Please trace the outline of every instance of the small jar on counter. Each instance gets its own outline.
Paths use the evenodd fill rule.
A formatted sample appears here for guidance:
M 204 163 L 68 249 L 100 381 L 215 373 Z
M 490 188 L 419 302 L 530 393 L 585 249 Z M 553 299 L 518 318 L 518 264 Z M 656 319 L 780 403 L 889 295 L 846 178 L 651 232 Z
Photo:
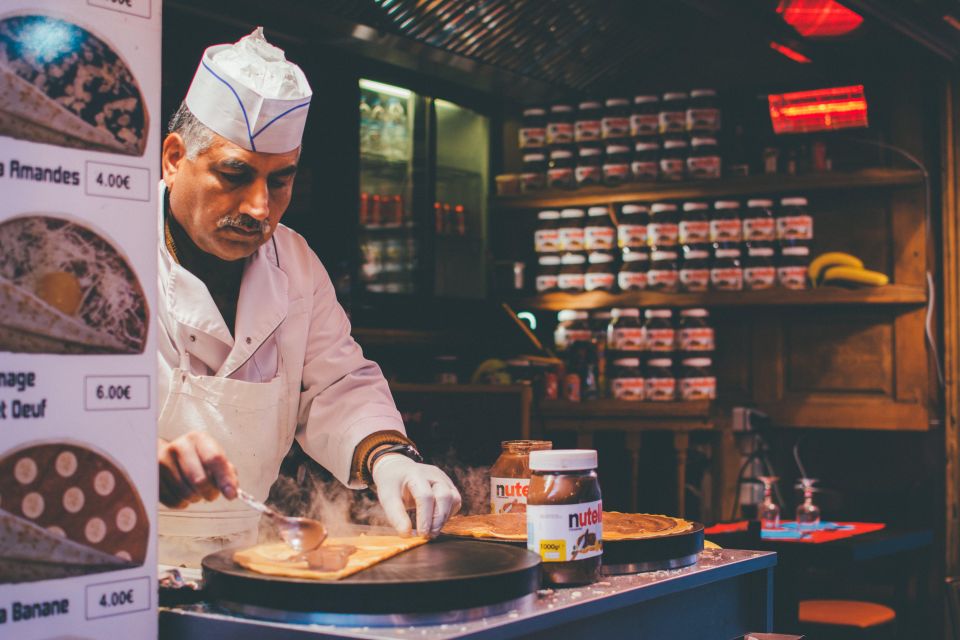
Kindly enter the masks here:
M 558 324 L 554 333 L 554 340 L 555 348 L 559 351 L 566 351 L 572 345 L 578 342 L 591 342 L 593 337 L 588 321 L 589 315 L 587 311 L 573 310 L 563 310 L 558 313 Z
M 523 110 L 521 125 L 519 131 L 519 148 L 523 150 L 544 148 L 546 141 L 546 110 L 542 107 L 530 107 Z
M 646 398 L 645 389 L 645 382 L 639 356 L 628 358 L 619 358 L 613 361 L 610 373 L 610 397 L 616 400 L 633 401 L 642 401 Z
M 738 243 L 742 241 L 742 228 L 739 201 L 722 200 L 714 202 L 714 211 L 710 221 L 710 243 Z
M 677 389 L 677 379 L 674 370 L 674 362 L 672 357 L 657 354 L 651 356 L 647 359 L 644 376 L 645 380 L 646 400 L 654 402 L 671 402 L 676 399 Z
M 635 249 L 647 246 L 648 238 L 649 208 L 646 204 L 624 204 L 621 208 L 617 228 L 618 246 L 622 249 Z
M 810 248 L 802 244 L 782 246 L 779 263 L 777 269 L 777 279 L 780 286 L 787 289 L 799 290 L 808 289 L 808 268 L 810 260 Z
M 536 292 L 539 294 L 551 293 L 559 290 L 559 282 L 560 256 L 555 254 L 546 254 L 538 256 L 538 267 L 535 282 Z
M 622 263 L 617 278 L 618 288 L 622 291 L 638 291 L 647 289 L 648 272 L 650 259 L 648 250 L 643 248 L 623 250 Z
M 613 97 L 607 99 L 604 104 L 605 108 L 602 120 L 602 134 L 604 139 L 614 139 L 625 138 L 630 135 L 630 99 L 622 97 Z
M 572 151 L 568 148 L 555 148 L 550 151 L 550 158 L 546 180 L 548 188 L 559 189 L 571 189 L 576 186 L 575 177 L 575 164 Z
M 681 314 L 678 335 L 678 349 L 684 353 L 712 353 L 715 349 L 715 332 L 709 321 L 709 313 L 707 309 L 701 308 L 682 309 Z
M 781 241 L 789 240 L 811 242 L 814 236 L 813 220 L 808 211 L 808 200 L 804 197 L 787 197 L 780 200 L 780 207 L 776 215 L 777 239 Z
M 654 291 L 667 292 L 677 292 L 679 277 L 678 254 L 675 249 L 667 250 L 655 250 L 651 254 L 651 259 L 647 274 L 647 289 Z
M 604 160 L 602 165 L 603 183 L 608 186 L 616 186 L 627 182 L 631 177 L 631 170 L 632 152 L 628 141 L 620 139 L 609 139 L 606 144 Z
M 616 245 L 617 229 L 610 217 L 608 208 L 604 206 L 593 206 L 588 209 L 584 232 L 584 246 L 587 251 L 594 251 L 598 250 L 605 251 L 613 250 Z
M 559 227 L 560 227 L 560 215 L 559 211 L 553 210 L 544 210 L 537 213 L 537 225 L 534 235 L 534 249 L 537 254 L 544 254 L 555 253 L 561 250 Z
M 596 143 L 586 143 L 578 146 L 578 157 L 575 172 L 575 178 L 577 186 L 581 187 L 600 184 L 603 178 L 602 167 L 602 148 Z
M 690 97 L 686 113 L 686 129 L 691 132 L 718 132 L 721 128 L 721 115 L 716 91 L 712 89 L 695 89 L 690 92 Z
M 558 279 L 558 287 L 560 291 L 570 293 L 576 293 L 584 291 L 585 284 L 586 258 L 582 253 L 566 253 L 561 258 L 561 264 Z
M 614 255 L 608 251 L 593 251 L 588 256 L 588 266 L 585 273 L 584 286 L 585 291 L 593 291 L 597 290 L 608 291 L 613 291 L 617 278 L 617 270 L 614 261 Z
M 663 144 L 663 149 L 660 160 L 660 179 L 664 181 L 682 181 L 686 176 L 686 164 L 688 153 L 688 145 L 686 141 L 682 139 L 666 139 Z
M 680 267 L 679 280 L 680 290 L 688 292 L 701 292 L 709 290 L 710 280 L 710 246 L 703 244 L 683 246 L 683 261 Z
M 722 172 L 722 160 L 716 139 L 711 137 L 694 137 L 691 141 L 690 150 L 687 160 L 687 175 L 692 179 L 720 179 Z
M 589 142 L 601 140 L 602 135 L 602 124 L 603 106 L 601 102 L 597 100 L 587 100 L 578 104 L 578 111 L 575 120 L 574 136 L 576 142 Z
M 665 353 L 674 353 L 676 346 L 676 332 L 673 322 L 673 311 L 669 309 L 648 309 L 645 313 L 645 321 L 644 328 L 647 351 Z
M 741 249 L 735 244 L 720 244 L 716 250 L 710 273 L 710 282 L 713 289 L 721 291 L 739 291 L 743 289 L 743 271 L 741 261 Z
M 644 324 L 640 319 L 640 310 L 633 308 L 616 308 L 611 310 L 611 319 L 607 336 L 607 346 L 609 350 L 617 353 L 632 352 L 642 352 L 645 348 L 645 329 Z
M 660 249 L 677 247 L 679 238 L 678 209 L 677 205 L 670 203 L 656 203 L 651 206 L 650 211 L 649 223 L 647 229 L 647 242 L 653 249 Z
M 547 145 L 564 145 L 574 143 L 574 110 L 572 105 L 568 104 L 556 104 L 551 106 L 547 117 L 546 138 Z
M 585 217 L 584 209 L 571 208 L 560 211 L 560 221 L 558 226 L 559 232 L 559 240 L 562 251 L 577 252 L 585 250 L 585 231 L 584 229 Z
M 708 357 L 697 357 L 683 359 L 681 363 L 680 386 L 680 398 L 685 401 L 706 400 L 716 400 L 716 394 L 717 381 L 714 373 L 712 359 Z
M 747 203 L 747 208 L 743 216 L 742 225 L 742 237 L 745 242 L 772 242 L 777 239 L 773 200 L 767 199 L 749 199 Z
M 532 451 L 530 455 L 531 481 L 529 486 L 527 510 L 527 548 L 541 558 L 543 577 L 548 584 L 563 586 L 590 584 L 599 579 L 602 556 L 602 496 L 596 472 L 597 455 L 595 450 L 554 450 L 550 451 Z
M 634 151 L 631 166 L 631 174 L 634 181 L 643 182 L 648 182 L 655 181 L 659 178 L 660 160 L 660 145 L 659 141 L 653 140 L 645 140 L 641 139 L 634 142 Z
M 523 167 L 520 177 L 520 185 L 523 192 L 529 192 L 542 190 L 546 183 L 547 157 L 545 153 L 541 152 L 525 153 L 522 158 L 523 162 Z
M 769 245 L 751 243 L 747 251 L 747 256 L 743 262 L 743 270 L 744 288 L 748 290 L 762 290 L 774 288 L 777 283 L 777 273 L 774 258 L 774 248 Z
M 686 130 L 686 113 L 689 95 L 685 92 L 668 92 L 663 95 L 660 105 L 659 118 L 659 131 L 661 135 L 678 134 L 683 134 Z
M 546 450 L 552 449 L 552 442 L 543 440 L 510 440 L 501 442 L 501 453 L 490 469 L 490 512 L 495 514 L 525 512 L 531 473 L 529 466 L 529 455 L 531 451 Z
M 630 119 L 631 136 L 636 137 L 646 137 L 657 136 L 659 132 L 659 121 L 660 101 L 658 95 L 636 95 L 633 99 L 633 106 Z
M 695 202 L 685 202 L 683 206 L 683 212 L 680 216 L 679 229 L 679 243 L 683 245 L 705 244 L 710 242 L 711 229 L 710 218 L 710 208 L 707 203 Z

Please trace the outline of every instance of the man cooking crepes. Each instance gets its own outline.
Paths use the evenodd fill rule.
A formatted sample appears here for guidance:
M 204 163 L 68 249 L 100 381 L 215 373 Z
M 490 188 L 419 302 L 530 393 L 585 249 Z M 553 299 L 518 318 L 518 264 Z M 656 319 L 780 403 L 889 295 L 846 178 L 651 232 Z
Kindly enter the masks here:
M 279 224 L 290 200 L 311 93 L 303 71 L 265 40 L 260 28 L 236 43 L 206 49 L 185 100 L 172 119 L 162 150 L 159 262 L 159 469 L 160 473 L 159 562 L 194 567 L 207 554 L 223 548 L 257 543 L 258 513 L 235 498 L 238 486 L 264 500 L 295 437 L 305 451 L 351 489 L 374 485 L 389 522 L 403 535 L 412 529 L 406 509 L 416 507 L 416 532 L 435 535 L 461 502 L 457 489 L 441 470 L 422 463 L 405 430 L 379 366 L 363 357 L 323 265 L 301 236 Z

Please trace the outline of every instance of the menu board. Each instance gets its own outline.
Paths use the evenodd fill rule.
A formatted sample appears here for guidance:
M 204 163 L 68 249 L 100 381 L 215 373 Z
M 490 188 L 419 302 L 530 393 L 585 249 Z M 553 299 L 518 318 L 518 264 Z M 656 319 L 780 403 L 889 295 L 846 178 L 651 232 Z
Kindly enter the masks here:
M 22 640 L 49 638 L 152 638 L 156 637 L 156 371 L 155 322 L 160 99 L 161 0 L 4 0 L 0 8 L 0 637 Z

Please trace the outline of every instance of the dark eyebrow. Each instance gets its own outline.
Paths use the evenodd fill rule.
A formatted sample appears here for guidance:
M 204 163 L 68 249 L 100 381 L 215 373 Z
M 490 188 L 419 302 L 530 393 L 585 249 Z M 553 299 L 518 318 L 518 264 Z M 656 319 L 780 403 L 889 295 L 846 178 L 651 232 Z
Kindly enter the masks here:
M 248 172 L 249 173 L 254 171 L 250 165 L 238 159 L 230 158 L 222 160 L 218 163 L 219 167 L 236 171 Z
M 296 173 L 298 168 L 296 164 L 293 164 L 278 170 L 274 172 L 269 175 L 270 178 L 281 178 L 291 176 Z

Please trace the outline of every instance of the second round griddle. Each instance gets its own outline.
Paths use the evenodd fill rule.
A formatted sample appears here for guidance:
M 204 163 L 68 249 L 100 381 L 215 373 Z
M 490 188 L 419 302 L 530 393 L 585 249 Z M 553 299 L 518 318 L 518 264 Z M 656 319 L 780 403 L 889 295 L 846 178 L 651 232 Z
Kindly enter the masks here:
M 435 540 L 400 554 L 342 580 L 324 581 L 268 576 L 245 569 L 233 561 L 233 551 L 227 550 L 209 555 L 202 562 L 206 599 L 285 611 L 366 614 L 421 613 L 480 607 L 524 597 L 540 587 L 540 559 L 525 548 L 449 538 Z

